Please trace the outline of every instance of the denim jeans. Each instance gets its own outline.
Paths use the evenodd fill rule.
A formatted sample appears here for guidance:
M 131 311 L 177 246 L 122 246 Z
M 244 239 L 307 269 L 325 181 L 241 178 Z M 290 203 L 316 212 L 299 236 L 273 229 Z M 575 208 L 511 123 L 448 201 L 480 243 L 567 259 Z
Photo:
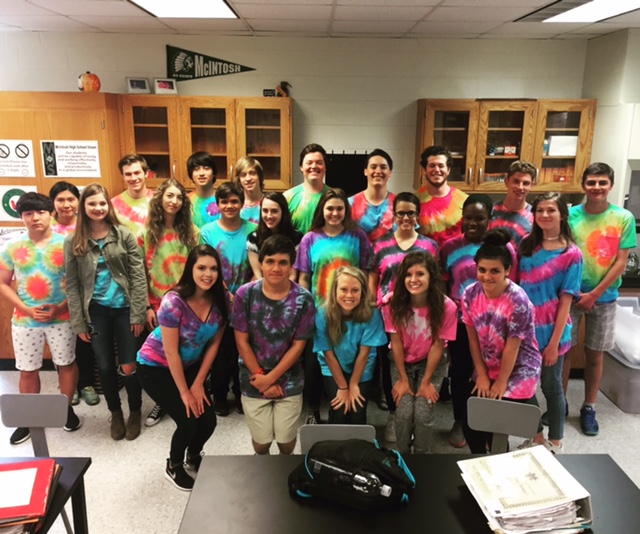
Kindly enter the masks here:
M 373 380 L 358 383 L 359 385 L 361 394 L 364 398 L 363 406 L 355 411 L 350 410 L 346 415 L 344 412 L 344 406 L 336 410 L 330 407 L 328 419 L 329 424 L 361 424 L 363 425 L 367 423 L 367 408 L 368 402 L 371 397 L 373 390 Z M 337 384 L 332 376 L 326 376 L 322 376 L 324 387 L 330 401 L 334 399 L 338 390 Z M 343 374 L 348 384 L 351 378 L 351 375 L 343 371 Z
M 414 452 L 423 454 L 430 452 L 430 441 L 435 418 L 434 413 L 435 403 L 428 403 L 424 397 L 405 394 L 396 408 L 396 418 L 395 422 L 397 439 L 396 446 L 397 450 L 402 453 L 409 453 L 413 442 Z M 411 390 L 416 394 L 424 377 L 426 371 L 427 359 L 415 363 L 405 364 L 405 369 Z M 436 390 L 439 390 L 443 379 L 446 373 L 448 363 L 443 355 L 431 381 Z M 399 379 L 399 374 L 396 365 L 392 361 L 391 376 L 394 386 Z
M 549 430 L 548 435 L 549 439 L 558 440 L 563 439 L 565 418 L 566 402 L 562 382 L 562 374 L 563 370 L 564 356 L 560 355 L 556 363 L 552 366 L 543 366 L 541 377 L 541 388 L 547 403 L 547 410 L 549 426 Z M 539 431 L 543 430 L 540 426 Z
M 95 355 L 103 390 L 109 411 L 119 411 L 121 407 L 118 384 L 118 365 L 135 363 L 137 352 L 140 347 L 140 341 L 131 330 L 130 315 L 130 308 L 114 308 L 106 307 L 92 301 L 89 307 L 92 331 L 91 336 L 91 342 Z M 131 412 L 141 411 L 142 401 L 142 388 L 135 373 L 125 377 L 125 386 L 128 396 L 128 405 Z M 117 349 L 117 359 L 114 349 L 114 342 Z

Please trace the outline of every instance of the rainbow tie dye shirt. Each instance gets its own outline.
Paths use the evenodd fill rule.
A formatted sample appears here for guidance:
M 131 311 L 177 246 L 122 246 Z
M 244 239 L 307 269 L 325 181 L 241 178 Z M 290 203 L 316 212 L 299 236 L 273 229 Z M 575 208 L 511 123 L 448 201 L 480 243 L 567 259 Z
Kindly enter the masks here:
M 126 226 L 134 236 L 143 228 L 148 217 L 150 200 L 153 196 L 153 191 L 147 189 L 145 196 L 139 199 L 132 198 L 127 190 L 111 199 L 115 211 L 122 225 Z
M 313 194 L 307 193 L 304 187 L 304 183 L 284 192 L 284 195 L 287 201 L 292 218 L 293 227 L 305 235 L 310 229 L 315 211 L 318 204 L 323 193 L 330 188 L 325 185 L 321 192 Z
M 188 194 L 188 196 L 191 202 L 192 216 L 192 222 L 200 229 L 206 224 L 216 221 L 220 218 L 220 214 L 216 200 L 215 195 L 207 198 L 203 198 L 197 195 L 195 191 Z
M 513 242 L 517 247 L 524 237 L 531 232 L 534 219 L 534 215 L 531 211 L 531 205 L 527 204 L 523 210 L 517 211 L 507 210 L 502 201 L 495 204 L 492 211 L 489 229 L 499 228 L 503 228 L 508 231 L 511 236 Z
M 380 205 L 376 206 L 370 203 L 367 199 L 363 191 L 353 196 L 348 198 L 351 208 L 351 214 L 352 218 L 367 235 L 372 245 L 380 238 L 393 229 L 394 224 L 393 205 L 396 194 L 388 193 L 385 199 Z
M 421 203 L 420 212 L 418 222 L 420 226 L 419 232 L 424 235 L 433 239 L 441 246 L 445 241 L 462 233 L 462 209 L 464 202 L 469 195 L 451 186 L 449 193 L 443 197 L 432 197 L 427 191 L 427 184 L 420 189 L 416 193 Z

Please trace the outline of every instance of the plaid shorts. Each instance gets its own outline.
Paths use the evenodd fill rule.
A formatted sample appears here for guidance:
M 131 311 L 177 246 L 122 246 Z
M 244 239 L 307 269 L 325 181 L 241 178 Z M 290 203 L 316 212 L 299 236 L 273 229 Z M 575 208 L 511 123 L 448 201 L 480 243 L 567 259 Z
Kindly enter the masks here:
M 606 351 L 610 350 L 614 347 L 616 302 L 597 304 L 591 309 L 587 311 L 578 309 L 573 303 L 570 312 L 572 323 L 572 346 L 578 345 L 579 328 L 583 315 L 586 321 L 585 328 L 585 347 L 595 351 Z

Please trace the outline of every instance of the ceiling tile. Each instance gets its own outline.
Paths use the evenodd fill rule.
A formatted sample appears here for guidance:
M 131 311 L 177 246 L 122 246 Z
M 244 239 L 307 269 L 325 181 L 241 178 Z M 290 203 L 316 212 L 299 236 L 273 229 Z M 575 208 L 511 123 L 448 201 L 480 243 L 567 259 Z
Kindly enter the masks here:
M 259 20 L 247 19 L 247 22 L 254 31 L 285 31 L 290 32 L 292 31 L 303 35 L 306 31 L 313 32 L 327 32 L 329 28 L 329 22 L 326 20 L 319 20 L 307 21 L 302 28 L 300 21 L 294 20 L 267 20 L 261 19 Z
M 337 20 L 332 25 L 332 32 L 341 33 L 345 33 L 388 34 L 388 33 L 403 34 L 407 32 L 416 24 L 412 21 L 345 21 Z
M 38 5 L 56 13 L 72 16 L 78 15 L 97 16 L 113 16 L 115 13 L 118 16 L 150 17 L 147 13 L 138 7 L 129 2 L 121 0 L 102 0 L 98 1 L 84 0 L 30 0 L 32 4 Z
M 526 8 L 504 8 L 499 10 L 489 7 L 464 7 L 437 7 L 428 15 L 427 20 L 434 21 L 513 21 L 531 12 Z
M 94 28 L 86 25 L 81 22 L 65 17 L 50 15 L 45 16 L 39 15 L 37 16 L 3 16 L 1 20 L 5 24 L 19 27 L 27 31 L 94 31 Z
M 434 8 L 430 7 L 393 7 L 389 6 L 381 7 L 375 7 L 371 6 L 363 7 L 338 6 L 335 11 L 334 20 L 352 20 L 356 21 L 360 20 L 369 21 L 414 21 L 421 20 Z
M 156 31 L 159 32 L 173 31 L 155 17 L 150 17 L 142 19 L 135 17 L 103 16 L 77 16 L 73 19 L 83 23 L 108 32 L 116 32 L 120 33 L 133 32 L 143 32 L 147 33 Z

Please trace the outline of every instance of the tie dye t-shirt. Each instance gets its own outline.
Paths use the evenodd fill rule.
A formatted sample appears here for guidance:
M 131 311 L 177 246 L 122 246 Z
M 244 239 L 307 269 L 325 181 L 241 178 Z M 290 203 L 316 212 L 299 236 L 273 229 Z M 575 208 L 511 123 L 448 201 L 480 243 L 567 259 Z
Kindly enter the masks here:
M 581 293 L 587 293 L 593 290 L 602 280 L 615 262 L 619 250 L 633 248 L 638 244 L 635 229 L 635 219 L 632 213 L 615 205 L 609 205 L 608 209 L 601 213 L 593 215 L 585 212 L 584 205 L 571 207 L 569 214 L 569 222 L 576 243 L 583 255 L 583 271 L 581 289 Z M 597 301 L 597 303 L 608 303 L 617 300 L 622 280 L 619 276 L 616 281 L 611 284 Z
M 213 305 L 207 319 L 203 322 L 178 293 L 170 291 L 163 297 L 157 315 L 159 325 L 149 334 L 137 356 L 137 361 L 142 364 L 157 367 L 169 368 L 163 344 L 161 326 L 168 328 L 178 328 L 179 334 L 178 351 L 184 366 L 188 366 L 199 359 L 206 345 L 218 332 L 223 325 L 223 317 L 220 309 Z
M 16 292 L 20 299 L 29 307 L 36 307 L 44 305 L 57 305 L 66 301 L 65 271 L 63 246 L 64 237 L 57 233 L 52 233 L 51 240 L 43 247 L 36 247 L 26 233 L 14 238 L 7 242 L 0 252 L 0 270 L 13 271 L 17 282 Z M 41 323 L 24 314 L 16 307 L 12 317 L 12 323 L 17 326 L 28 327 L 40 327 L 69 321 L 69 311 L 55 317 L 50 323 Z
M 228 231 L 221 228 L 218 220 L 204 226 L 201 230 L 200 243 L 210 245 L 217 250 L 221 260 L 224 281 L 231 294 L 235 294 L 239 287 L 249 281 L 253 274 L 248 258 L 246 243 L 247 236 L 256 229 L 255 225 L 243 220 L 238 230 Z
M 259 223 L 260 215 L 260 203 L 250 206 L 244 205 L 241 209 L 240 215 L 242 219 L 252 223 L 256 225 Z
M 554 330 L 559 303 L 559 299 L 562 294 L 569 294 L 575 297 L 579 295 L 580 283 L 582 275 L 582 255 L 577 246 L 571 244 L 567 249 L 549 250 L 539 247 L 535 250 L 531 256 L 522 256 L 520 262 L 519 284 L 526 293 L 534 306 L 535 316 L 535 331 L 539 348 L 542 352 L 548 345 Z M 559 355 L 565 354 L 571 347 L 571 321 L 569 316 L 557 349 Z
M 513 243 L 518 246 L 524 237 L 531 232 L 534 218 L 534 214 L 531 211 L 531 205 L 527 204 L 523 210 L 517 211 L 512 211 L 507 209 L 502 201 L 494 204 L 491 216 L 491 220 L 489 225 L 489 229 L 499 228 L 503 228 L 508 231 L 512 238 Z
M 427 191 L 427 184 L 415 193 L 420 200 L 421 204 L 419 217 L 420 233 L 435 240 L 440 247 L 447 240 L 462 233 L 462 210 L 464 202 L 469 195 L 451 186 L 449 193 L 443 197 L 432 197 Z
M 150 200 L 153 196 L 153 191 L 147 189 L 145 194 L 142 198 L 136 199 L 132 198 L 127 190 L 111 199 L 115 211 L 122 225 L 126 226 L 134 236 L 143 228 L 148 217 Z
M 467 286 L 477 281 L 477 267 L 474 259 L 475 255 L 482 243 L 474 243 L 470 241 L 463 234 L 446 241 L 442 247 L 440 255 L 443 272 L 443 280 L 449 283 L 449 295 L 459 308 L 462 295 Z M 509 274 L 509 278 L 514 282 L 517 280 L 518 264 L 518 260 L 516 251 L 511 242 L 506 245 L 511 254 L 512 260 L 512 267 Z
M 198 228 L 202 229 L 207 224 L 215 221 L 220 218 L 220 214 L 216 200 L 215 194 L 207 198 L 203 198 L 197 195 L 195 191 L 188 194 L 188 196 L 191 202 L 192 216 L 192 221 Z
M 490 380 L 494 381 L 499 377 L 503 352 L 508 338 L 517 338 L 522 340 L 513 370 L 507 382 L 507 389 L 503 397 L 510 399 L 528 399 L 534 396 L 541 372 L 542 357 L 536 340 L 534 322 L 535 313 L 531 302 L 522 288 L 510 281 L 507 288 L 498 298 L 487 299 L 481 284 L 477 282 L 467 287 L 462 296 L 462 319 L 464 324 L 473 327 L 477 334 L 481 352 Z M 474 380 L 478 377 L 474 370 Z
M 51 230 L 54 232 L 65 236 L 75 232 L 76 228 L 76 220 L 72 224 L 68 225 L 63 225 L 57 222 L 53 222 L 51 225 Z
M 185 263 L 191 247 L 185 246 L 180 240 L 178 232 L 173 229 L 165 228 L 158 243 L 153 246 L 150 242 L 147 229 L 138 234 L 137 241 L 142 253 L 148 276 L 149 300 L 154 309 L 158 309 L 162 296 L 176 285 L 183 272 Z M 197 240 L 199 236 L 199 232 L 195 226 L 194 231 Z
M 294 267 L 301 273 L 311 274 L 311 291 L 315 298 L 316 306 L 320 307 L 326 299 L 334 277 L 335 272 L 340 266 L 347 265 L 355 266 L 365 271 L 369 269 L 370 259 L 370 245 L 366 235 L 360 228 L 353 230 L 344 230 L 336 236 L 329 236 L 321 229 L 306 234 L 302 239 Z
M 360 192 L 348 199 L 351 207 L 351 216 L 356 223 L 367 235 L 372 245 L 380 238 L 393 229 L 394 224 L 393 205 L 396 194 L 388 193 L 385 199 L 380 205 L 376 206 L 370 203 L 365 196 L 364 192 Z
M 317 356 L 323 376 L 331 377 L 332 374 L 323 351 L 333 350 L 343 372 L 349 374 L 353 373 L 356 359 L 361 346 L 369 347 L 371 348 L 365 369 L 359 382 L 366 382 L 373 379 L 376 360 L 376 347 L 387 344 L 387 338 L 385 334 L 381 315 L 378 309 L 374 309 L 373 317 L 367 322 L 345 321 L 347 330 L 337 345 L 333 345 L 328 336 L 326 311 L 323 307 L 316 315 L 316 332 L 313 349 Z
M 379 278 L 376 299 L 377 305 L 380 306 L 388 301 L 393 291 L 395 284 L 397 272 L 401 262 L 408 253 L 418 251 L 424 251 L 429 253 L 438 259 L 438 247 L 435 241 L 422 235 L 418 235 L 416 240 L 412 246 L 405 250 L 399 246 L 394 232 L 390 231 L 382 238 L 377 241 L 373 247 L 373 257 L 372 261 L 371 272 L 377 274 Z
M 409 320 L 408 324 L 399 327 L 395 325 L 392 319 L 390 305 L 386 304 L 381 308 L 386 332 L 399 334 L 402 342 L 405 363 L 409 364 L 426 360 L 433 344 L 433 339 L 431 332 L 430 316 L 428 307 L 421 307 L 413 308 L 413 314 Z M 447 341 L 452 341 L 456 339 L 457 330 L 456 307 L 452 300 L 445 296 L 445 309 L 441 325 L 438 334 L 438 338 Z
M 303 183 L 291 189 L 285 191 L 284 195 L 287 201 L 291 215 L 293 226 L 302 233 L 306 234 L 311 227 L 314 213 L 322 195 L 329 187 L 325 185 L 321 192 L 313 194 L 306 192 Z
M 232 318 L 232 326 L 236 331 L 249 334 L 249 343 L 262 369 L 267 373 L 277 366 L 294 341 L 312 339 L 315 327 L 315 310 L 313 298 L 307 290 L 291 281 L 291 289 L 286 297 L 278 301 L 273 300 L 265 296 L 263 290 L 263 280 L 258 280 L 244 285 L 238 289 L 234 302 Z M 301 394 L 304 386 L 302 357 L 276 381 L 284 391 L 284 397 Z M 239 360 L 240 376 L 240 387 L 243 395 L 255 398 L 266 398 L 250 384 L 250 374 L 240 354 Z

